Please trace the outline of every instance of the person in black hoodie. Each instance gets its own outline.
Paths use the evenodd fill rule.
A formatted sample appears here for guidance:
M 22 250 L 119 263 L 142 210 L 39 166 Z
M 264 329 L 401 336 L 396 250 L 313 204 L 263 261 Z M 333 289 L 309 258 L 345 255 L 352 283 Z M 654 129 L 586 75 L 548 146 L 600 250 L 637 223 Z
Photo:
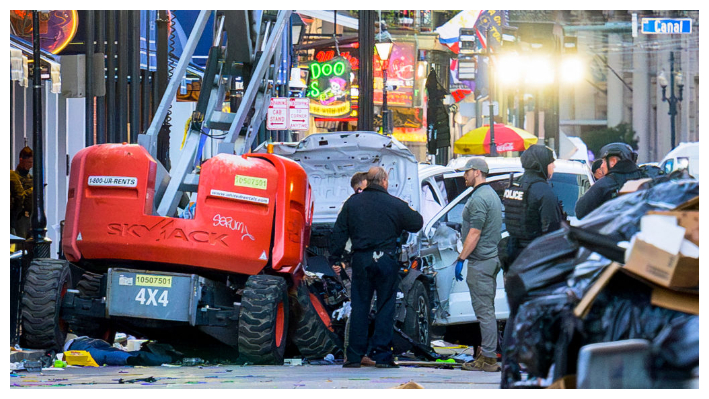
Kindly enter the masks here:
M 616 197 L 618 192 L 627 181 L 640 179 L 647 176 L 636 164 L 637 155 L 629 145 L 621 142 L 617 142 L 608 144 L 601 149 L 601 158 L 605 160 L 603 168 L 606 169 L 604 177 L 598 180 L 577 202 L 575 209 L 577 218 L 581 219 L 587 215 L 607 201 Z
M 512 186 L 505 190 L 503 200 L 505 211 L 505 224 L 509 233 L 507 265 L 511 264 L 525 247 L 536 238 L 544 234 L 557 230 L 561 227 L 562 216 L 557 197 L 548 182 L 553 174 L 555 161 L 553 152 L 550 148 L 540 144 L 535 144 L 526 149 L 521 157 L 521 162 L 525 172 L 517 185 Z

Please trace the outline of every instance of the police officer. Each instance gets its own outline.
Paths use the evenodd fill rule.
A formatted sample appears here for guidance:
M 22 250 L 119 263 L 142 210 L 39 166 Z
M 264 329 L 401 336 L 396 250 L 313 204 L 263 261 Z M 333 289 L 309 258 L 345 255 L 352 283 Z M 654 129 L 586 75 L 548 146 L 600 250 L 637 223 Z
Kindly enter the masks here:
M 627 181 L 639 179 L 645 177 L 645 173 L 637 167 L 636 163 L 637 155 L 629 145 L 621 142 L 617 142 L 608 144 L 601 149 L 601 157 L 604 161 L 603 167 L 605 170 L 605 175 L 594 184 L 577 202 L 575 207 L 576 215 L 580 220 L 607 201 L 616 197 L 618 192 Z
M 10 170 L 10 229 L 11 234 L 16 234 L 17 221 L 20 215 L 24 213 L 24 207 L 25 201 L 28 196 L 31 198 L 32 190 L 24 190 L 19 174 L 13 170 Z
M 466 164 L 464 178 L 466 185 L 474 188 L 462 212 L 462 234 L 464 243 L 456 263 L 455 276 L 457 281 L 463 281 L 462 270 L 464 260 L 468 260 L 466 281 L 468 285 L 473 309 L 479 321 L 481 336 L 481 353 L 472 364 L 466 363 L 461 367 L 465 370 L 495 372 L 500 370 L 496 357 L 497 339 L 497 326 L 494 303 L 496 291 L 496 275 L 500 272 L 501 265 L 498 256 L 498 247 L 501 237 L 502 215 L 500 199 L 495 191 L 485 180 L 489 169 L 487 163 L 483 158 L 472 158 Z
M 560 228 L 562 216 L 557 197 L 548 182 L 554 172 L 554 154 L 550 148 L 540 144 L 535 144 L 526 149 L 520 158 L 525 172 L 519 182 L 519 186 L 512 186 L 504 191 L 503 201 L 505 212 L 505 224 L 510 236 L 508 243 L 508 264 L 511 264 L 518 255 L 531 241 L 540 236 Z
M 599 158 L 594 161 L 591 168 L 594 179 L 596 181 L 600 180 L 605 174 L 605 171 L 603 167 L 604 161 L 602 158 Z
M 30 172 L 31 172 L 33 165 L 33 153 L 32 149 L 26 146 L 19 152 L 19 161 L 15 171 L 18 174 L 23 187 L 26 193 L 21 208 L 18 212 L 17 218 L 15 221 L 15 227 L 17 235 L 24 238 L 29 238 L 31 224 L 30 219 L 32 211 L 32 203 L 33 177 Z
M 405 231 L 416 232 L 423 227 L 423 220 L 420 214 L 408 206 L 406 202 L 388 194 L 388 175 L 382 167 L 373 167 L 368 171 L 367 180 L 368 184 L 362 193 L 350 197 L 344 204 L 335 224 L 330 246 L 330 259 L 331 265 L 339 264 L 348 238 L 352 240 L 352 311 L 350 317 L 349 345 L 346 350 L 346 361 L 343 367 L 352 368 L 361 367 L 361 360 L 367 350 L 368 322 L 371 301 L 375 290 L 377 293 L 375 327 L 370 343 L 371 357 L 379 368 L 397 368 L 389 345 L 393 335 L 394 315 L 399 267 L 396 255 L 397 238 Z

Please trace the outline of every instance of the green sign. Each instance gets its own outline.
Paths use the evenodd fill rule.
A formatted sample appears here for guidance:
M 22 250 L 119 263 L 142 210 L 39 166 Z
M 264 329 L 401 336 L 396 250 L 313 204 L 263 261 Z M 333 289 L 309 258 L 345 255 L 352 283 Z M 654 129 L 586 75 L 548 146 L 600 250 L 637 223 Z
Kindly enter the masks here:
M 311 99 L 311 107 L 310 112 L 316 116 L 331 117 L 338 117 L 349 113 L 351 77 L 351 67 L 349 61 L 343 57 L 338 56 L 323 62 L 312 62 L 309 66 L 310 73 L 308 89 L 306 96 Z

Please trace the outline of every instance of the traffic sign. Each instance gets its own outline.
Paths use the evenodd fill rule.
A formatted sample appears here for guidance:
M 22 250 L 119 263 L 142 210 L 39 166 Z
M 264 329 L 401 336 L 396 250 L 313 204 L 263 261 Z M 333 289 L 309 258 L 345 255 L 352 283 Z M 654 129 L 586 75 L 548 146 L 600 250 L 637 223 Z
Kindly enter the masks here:
M 288 111 L 288 98 L 284 97 L 278 98 L 275 97 L 270 99 L 270 102 L 267 113 L 267 130 L 284 130 L 288 129 L 288 119 L 287 115 Z
M 692 18 L 680 18 L 676 19 L 670 18 L 642 18 L 642 33 L 647 34 L 690 34 L 692 31 Z
M 309 130 L 310 113 L 309 109 L 310 105 L 310 99 L 306 98 L 288 98 L 288 122 L 290 130 Z

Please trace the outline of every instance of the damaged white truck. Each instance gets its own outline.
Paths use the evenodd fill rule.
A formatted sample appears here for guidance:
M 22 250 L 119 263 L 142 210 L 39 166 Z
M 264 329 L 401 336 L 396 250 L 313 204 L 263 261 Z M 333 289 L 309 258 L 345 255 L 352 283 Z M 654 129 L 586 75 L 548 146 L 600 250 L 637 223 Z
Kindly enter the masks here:
M 372 166 L 383 166 L 389 174 L 389 193 L 405 201 L 413 208 L 420 211 L 425 207 L 423 230 L 402 238 L 399 255 L 401 280 L 397 297 L 396 326 L 416 343 L 428 346 L 433 336 L 442 337 L 446 326 L 478 322 L 471 304 L 467 283 L 455 281 L 453 264 L 462 246 L 459 223 L 449 220 L 449 210 L 468 196 L 462 178 L 443 180 L 443 174 L 454 170 L 445 167 L 435 168 L 420 167 L 414 155 L 396 139 L 371 132 L 339 132 L 311 135 L 298 143 L 283 143 L 263 144 L 255 152 L 271 152 L 293 160 L 300 164 L 306 172 L 311 186 L 314 204 L 312 228 L 306 269 L 311 277 L 311 291 L 320 293 L 324 299 L 320 315 L 335 337 L 345 336 L 347 308 L 350 302 L 327 261 L 329 238 L 342 204 L 352 193 L 350 179 L 354 173 L 368 170 Z M 509 313 L 501 273 L 497 276 L 496 317 L 501 324 L 507 319 Z M 436 193 L 445 192 L 446 205 L 432 211 L 426 204 L 431 184 L 437 184 Z M 395 352 L 401 353 L 411 349 L 412 343 L 396 333 L 393 344 Z M 305 354 L 314 357 L 328 354 L 324 352 Z

